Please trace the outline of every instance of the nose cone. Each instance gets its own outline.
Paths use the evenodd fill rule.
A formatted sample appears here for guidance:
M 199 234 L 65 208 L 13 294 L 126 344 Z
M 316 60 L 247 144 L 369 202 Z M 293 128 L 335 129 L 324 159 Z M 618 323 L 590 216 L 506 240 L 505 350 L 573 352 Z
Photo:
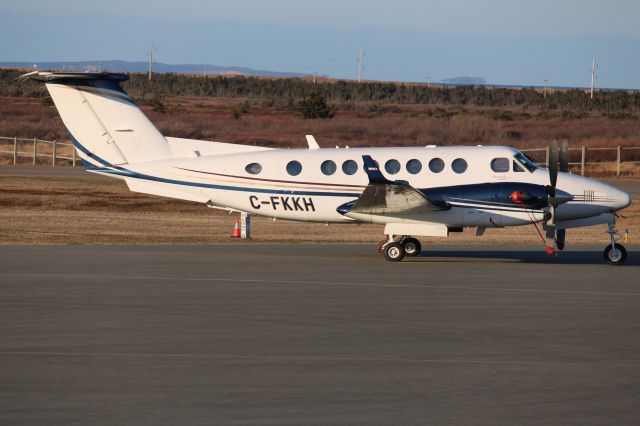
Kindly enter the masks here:
M 610 187 L 608 194 L 611 200 L 612 206 L 615 211 L 621 210 L 629 206 L 632 202 L 631 196 L 627 193 L 614 187 Z

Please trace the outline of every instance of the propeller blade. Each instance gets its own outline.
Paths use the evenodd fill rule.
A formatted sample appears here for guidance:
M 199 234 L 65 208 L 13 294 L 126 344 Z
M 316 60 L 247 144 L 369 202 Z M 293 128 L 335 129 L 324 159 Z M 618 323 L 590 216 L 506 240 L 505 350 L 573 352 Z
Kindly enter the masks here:
M 555 214 L 556 216 L 555 208 L 552 204 L 549 209 L 550 216 L 545 225 L 546 237 L 546 250 L 547 254 L 553 254 L 556 241 L 556 229 Z
M 558 143 L 554 140 L 551 144 L 550 148 L 549 157 L 549 162 L 548 166 L 550 181 L 550 186 L 555 189 L 557 181 L 558 169 Z
M 566 140 L 561 141 L 559 164 L 559 171 L 564 173 L 568 173 L 569 171 L 569 158 L 568 141 Z
M 565 246 L 566 234 L 566 229 L 557 229 L 556 232 L 556 243 L 558 250 L 563 250 Z

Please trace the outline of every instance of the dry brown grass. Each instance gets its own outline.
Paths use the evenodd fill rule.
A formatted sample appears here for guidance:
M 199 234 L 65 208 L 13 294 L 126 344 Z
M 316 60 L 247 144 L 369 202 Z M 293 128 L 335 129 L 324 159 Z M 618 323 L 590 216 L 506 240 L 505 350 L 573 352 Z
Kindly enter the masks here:
M 323 146 L 347 145 L 356 146 L 417 146 L 431 144 L 447 145 L 456 144 L 510 145 L 520 148 L 547 146 L 553 139 L 567 139 L 572 146 L 640 146 L 640 120 L 636 118 L 624 120 L 608 118 L 597 112 L 582 118 L 563 118 L 541 119 L 536 111 L 517 112 L 513 121 L 503 121 L 492 118 L 493 108 L 477 108 L 466 110 L 450 108 L 446 111 L 457 113 L 449 118 L 434 115 L 434 106 L 408 105 L 387 106 L 372 113 L 372 105 L 340 105 L 334 120 L 304 120 L 289 110 L 271 105 L 268 101 L 224 98 L 181 98 L 163 99 L 164 114 L 156 105 L 142 105 L 143 110 L 164 134 L 178 137 L 284 147 L 305 147 L 304 134 L 314 133 Z M 14 98 L 0 98 L 0 136 L 36 137 L 48 140 L 68 140 L 68 135 L 54 107 L 43 105 L 39 99 Z
M 239 242 L 230 237 L 237 216 L 207 208 L 202 205 L 129 192 L 123 181 L 87 174 L 82 177 L 29 177 L 0 175 L 0 244 L 210 244 Z M 373 244 L 382 238 L 383 227 L 375 225 L 328 225 L 285 221 L 254 217 L 252 243 L 287 243 L 292 242 L 331 243 L 340 242 Z M 427 249 L 429 243 L 446 244 L 528 244 L 542 244 L 533 226 L 503 229 L 489 229 L 482 238 L 475 237 L 472 229 L 460 234 L 452 234 L 450 238 L 422 238 Z M 568 244 L 603 243 L 607 241 L 604 225 L 569 232 Z M 627 217 L 619 222 L 620 228 L 629 228 L 632 237 L 640 232 L 640 202 L 636 198 L 633 205 L 623 213 Z

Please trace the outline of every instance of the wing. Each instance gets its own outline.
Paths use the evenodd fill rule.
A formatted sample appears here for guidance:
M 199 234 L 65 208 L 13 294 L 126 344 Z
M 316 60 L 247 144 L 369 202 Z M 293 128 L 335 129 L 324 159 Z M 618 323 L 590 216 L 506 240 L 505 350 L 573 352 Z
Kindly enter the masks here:
M 339 212 L 348 216 L 349 213 L 373 215 L 401 216 L 406 215 L 420 214 L 450 209 L 449 203 L 432 201 L 422 193 L 404 181 L 390 181 L 383 176 L 374 160 L 369 155 L 363 155 L 364 169 L 368 176 L 370 182 L 359 198 L 338 208 Z

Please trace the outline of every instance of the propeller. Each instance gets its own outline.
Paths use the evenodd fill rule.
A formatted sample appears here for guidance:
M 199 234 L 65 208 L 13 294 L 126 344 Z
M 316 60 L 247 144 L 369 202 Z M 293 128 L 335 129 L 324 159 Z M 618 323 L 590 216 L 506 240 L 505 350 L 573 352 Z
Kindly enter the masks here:
M 565 173 L 569 173 L 569 157 L 568 140 L 562 140 L 561 143 L 559 161 L 559 171 Z
M 568 140 L 562 140 L 561 142 L 559 160 L 559 171 L 565 173 L 569 173 L 569 159 Z M 566 229 L 556 229 L 556 245 L 559 250 L 563 250 L 565 246 L 566 233 Z
M 561 142 L 560 153 L 558 149 L 558 142 L 553 140 L 550 147 L 548 168 L 549 172 L 550 185 L 546 186 L 546 190 L 548 195 L 549 217 L 546 223 L 546 251 L 551 255 L 554 251 L 554 244 L 560 250 L 564 249 L 566 232 L 564 229 L 557 229 L 556 222 L 556 209 L 559 205 L 569 201 L 574 197 L 560 190 L 560 196 L 556 188 L 558 175 L 558 171 L 567 173 L 569 169 L 569 159 L 568 142 L 565 140 Z

